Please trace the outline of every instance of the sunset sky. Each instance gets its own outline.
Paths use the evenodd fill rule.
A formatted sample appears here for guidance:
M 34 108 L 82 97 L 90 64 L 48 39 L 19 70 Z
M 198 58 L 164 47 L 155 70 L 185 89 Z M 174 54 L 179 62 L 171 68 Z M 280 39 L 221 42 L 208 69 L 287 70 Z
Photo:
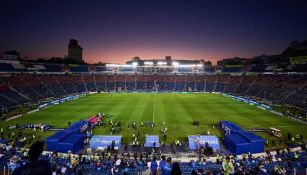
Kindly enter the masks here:
M 6 50 L 17 50 L 22 55 L 30 58 L 47 57 L 62 57 L 67 54 L 67 45 L 70 38 L 75 38 L 84 49 L 83 56 L 88 63 L 101 61 L 102 62 L 123 63 L 136 55 L 144 59 L 163 58 L 168 55 L 178 59 L 201 59 L 210 60 L 214 62 L 218 59 L 233 57 L 250 57 L 263 54 L 279 54 L 286 48 L 290 41 L 307 39 L 307 2 L 302 0 L 275 1 L 267 0 L 236 0 L 230 1 L 210 0 L 144 0 L 140 1 L 130 0 L 31 0 L 5 0 L 0 2 L 0 52 Z

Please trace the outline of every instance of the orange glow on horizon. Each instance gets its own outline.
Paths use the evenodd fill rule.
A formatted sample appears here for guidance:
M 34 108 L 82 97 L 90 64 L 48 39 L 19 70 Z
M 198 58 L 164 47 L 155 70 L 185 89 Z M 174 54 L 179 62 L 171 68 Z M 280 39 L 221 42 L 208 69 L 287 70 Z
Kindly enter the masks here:
M 98 47 L 91 48 L 93 47 L 84 48 L 83 53 L 83 57 L 85 62 L 90 64 L 99 62 L 106 63 L 112 63 L 123 64 L 130 60 L 134 57 L 139 57 L 143 60 L 152 59 L 165 59 L 166 56 L 171 56 L 172 59 L 179 59 L 198 60 L 203 59 L 206 61 L 211 61 L 213 65 L 216 65 L 217 61 L 226 58 L 239 57 L 250 58 L 249 52 L 240 52 L 240 54 L 233 51 L 227 51 L 217 50 L 212 48 L 208 49 L 182 48 L 181 47 L 167 48 L 152 47 L 140 46 L 128 47 L 126 45 L 119 47 L 106 47 L 102 48 Z M 27 56 L 34 59 L 38 58 L 62 57 L 67 54 L 66 48 L 62 48 L 58 50 L 44 50 L 44 53 L 27 53 L 21 51 L 21 53 L 26 53 L 22 56 Z
M 165 56 L 170 56 L 174 59 L 183 59 L 198 60 L 203 59 L 207 61 L 211 61 L 215 65 L 217 61 L 223 58 L 228 58 L 229 55 L 233 55 L 230 53 L 224 53 L 220 51 L 202 50 L 191 49 L 187 48 L 188 49 L 181 48 L 175 49 L 155 48 L 151 49 L 143 48 L 119 48 L 115 49 L 113 48 L 107 51 L 96 48 L 94 49 L 86 49 L 83 54 L 86 62 L 89 63 L 96 63 L 100 62 L 105 63 L 116 63 L 123 64 L 127 61 L 131 60 L 132 58 L 137 56 L 144 60 L 149 59 L 165 59 Z M 234 56 L 244 56 L 244 54 L 239 55 Z

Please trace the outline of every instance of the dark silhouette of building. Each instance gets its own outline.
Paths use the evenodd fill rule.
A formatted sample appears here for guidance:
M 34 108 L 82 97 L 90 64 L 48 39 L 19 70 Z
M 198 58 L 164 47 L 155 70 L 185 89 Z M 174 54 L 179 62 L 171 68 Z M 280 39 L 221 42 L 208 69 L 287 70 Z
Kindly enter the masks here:
M 1 53 L 0 57 L 1 59 L 10 60 L 18 60 L 20 57 L 20 55 L 17 51 L 13 50 L 11 51 L 6 51 L 2 53 Z
M 68 58 L 77 62 L 82 63 L 83 61 L 82 54 L 83 48 L 79 45 L 77 40 L 75 39 L 70 39 L 70 41 L 68 47 Z

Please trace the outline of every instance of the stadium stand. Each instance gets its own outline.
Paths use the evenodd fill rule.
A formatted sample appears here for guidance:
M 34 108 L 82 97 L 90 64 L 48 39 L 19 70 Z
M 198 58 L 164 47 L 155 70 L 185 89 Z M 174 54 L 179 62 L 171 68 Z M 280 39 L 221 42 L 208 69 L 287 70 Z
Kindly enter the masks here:
M 241 65 L 224 65 L 222 69 L 223 72 L 233 73 L 237 72 L 241 72 L 243 66 Z
M 85 65 L 68 65 L 68 69 L 64 70 L 65 65 L 51 65 L 43 64 L 39 66 L 24 64 L 24 70 L 20 65 L 16 67 L 11 64 L 1 63 L 0 70 L 0 105 L 2 112 L 25 103 L 40 103 L 46 100 L 64 97 L 75 94 L 95 92 L 112 92 L 149 91 L 166 92 L 170 91 L 187 92 L 194 92 L 223 93 L 236 96 L 243 96 L 247 98 L 264 100 L 270 103 L 293 105 L 306 111 L 307 87 L 307 78 L 305 74 L 297 73 L 271 73 L 277 67 L 272 67 L 260 65 L 253 65 L 248 68 L 244 67 L 221 67 L 221 72 L 216 72 L 212 66 L 203 69 L 183 68 L 162 68 L 138 67 L 137 69 L 129 67 L 116 69 L 103 66 L 97 66 L 90 68 Z M 77 154 L 83 147 L 82 143 L 84 136 L 76 132 L 79 128 L 74 131 L 60 131 L 58 135 L 52 136 L 46 141 L 48 153 L 41 156 L 42 159 L 50 161 L 54 172 L 71 175 L 80 172 L 84 174 L 117 174 L 127 173 L 132 174 L 145 173 L 151 171 L 147 164 L 153 160 L 149 152 L 137 153 L 137 158 L 127 153 L 119 154 L 112 152 L 97 152 L 89 154 L 66 156 L 55 153 L 69 151 Z M 248 150 L 253 152 L 263 152 L 262 146 L 265 142 L 261 138 L 243 130 L 232 124 L 225 122 L 223 123 L 236 132 L 226 135 L 224 142 L 230 151 L 234 153 L 231 157 L 235 172 L 248 172 L 252 174 L 271 174 L 276 171 L 291 174 L 295 170 L 297 174 L 305 172 L 307 157 L 306 152 L 283 151 L 277 154 L 267 153 L 258 157 L 248 155 L 239 158 L 235 155 L 244 153 Z M 224 161 L 227 154 L 215 155 L 214 159 L 187 159 L 178 162 L 183 174 L 190 174 L 193 170 L 200 174 L 210 173 L 223 174 L 223 166 L 220 162 Z M 13 147 L 0 146 L 0 154 L 5 156 L 0 157 L 0 172 L 5 166 L 11 172 L 20 165 L 28 163 L 25 154 L 18 151 Z M 65 150 L 59 150 L 58 145 L 54 144 L 55 140 L 64 146 Z M 269 70 L 265 73 L 261 72 Z
M 98 72 L 105 72 L 107 70 L 106 66 L 96 66 L 96 67 L 95 71 Z
M 0 63 L 0 70 L 4 72 L 14 72 L 15 71 L 14 67 L 10 64 L 6 63 Z
M 250 72 L 264 72 L 265 70 L 268 71 L 272 71 L 272 69 L 265 69 L 268 67 L 266 65 L 260 64 L 255 64 L 257 65 L 252 65 Z
M 7 74 L 8 76 L 2 78 L 2 85 L 7 84 L 11 88 L 17 91 L 6 90 L 4 96 L 15 99 L 18 103 L 14 102 L 7 103 L 7 108 L 13 104 L 24 103 L 29 101 L 34 102 L 38 102 L 46 98 L 59 97 L 71 94 L 89 92 L 115 91 L 185 91 L 218 92 L 241 96 L 256 97 L 267 101 L 271 103 L 282 104 L 287 104 L 306 109 L 306 91 L 307 82 L 305 74 L 256 74 L 246 75 L 218 74 L 212 75 L 190 74 L 179 74 L 159 75 L 153 74 L 149 75 L 139 74 L 81 74 L 34 74 L 25 73 L 21 74 Z
M 75 72 L 77 73 L 80 72 L 78 73 L 85 72 L 89 72 L 88 66 L 86 65 L 81 65 L 69 64 L 68 67 L 69 65 L 69 69 L 71 72 Z
M 40 156 L 40 160 L 44 160 L 50 162 L 52 172 L 55 174 L 63 174 L 67 175 L 80 174 L 84 174 L 89 175 L 93 174 L 104 175 L 109 175 L 113 174 L 118 175 L 126 173 L 129 174 L 149 173 L 152 169 L 150 165 L 154 158 L 148 153 L 144 153 L 140 152 L 132 154 L 126 153 L 119 154 L 115 152 L 105 151 L 98 151 L 86 155 L 82 154 L 77 155 L 61 154 L 54 152 L 45 153 Z M 230 158 L 230 162 L 233 166 L 233 171 L 237 174 L 255 174 L 259 175 L 280 174 L 295 174 L 304 174 L 307 166 L 307 156 L 306 152 L 299 152 L 286 149 L 281 151 L 263 153 L 262 155 L 256 157 L 250 154 L 244 154 L 240 157 L 235 155 L 228 155 Z M 225 159 L 227 159 L 226 155 L 216 155 L 215 157 L 198 159 L 188 159 L 184 161 L 174 160 L 170 163 L 173 165 L 177 162 L 179 163 L 179 167 L 183 175 L 191 174 L 193 170 L 199 174 L 221 174 L 225 173 L 224 165 Z M 0 171 L 5 170 L 2 168 L 7 167 L 9 172 L 13 172 L 16 168 L 29 163 L 27 156 L 26 151 L 21 152 L 16 150 L 16 148 L 1 146 L 0 151 L 1 156 L 0 161 Z M 158 162 L 158 167 L 163 170 L 165 159 Z
M 63 71 L 61 65 L 43 65 L 44 67 L 45 68 L 39 71 L 43 72 L 62 72 Z

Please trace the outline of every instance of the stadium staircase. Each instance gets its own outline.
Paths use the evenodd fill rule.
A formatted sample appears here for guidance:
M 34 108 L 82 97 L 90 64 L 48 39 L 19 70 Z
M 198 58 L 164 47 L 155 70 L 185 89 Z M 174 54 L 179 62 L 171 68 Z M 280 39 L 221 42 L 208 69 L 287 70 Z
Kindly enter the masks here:
M 58 80 L 57 80 L 55 76 L 53 76 L 54 79 L 56 83 L 67 96 L 69 94 L 67 92 L 61 84 L 61 82 L 60 84 Z
M 207 80 L 205 76 L 204 83 L 204 91 L 206 91 L 207 81 L 205 80 Z
M 55 98 L 56 94 L 49 88 L 48 87 L 41 79 L 39 76 L 37 77 L 41 84 L 47 89 L 49 93 L 53 95 Z
M 96 80 L 95 75 L 93 75 L 93 76 L 94 83 L 95 87 L 97 93 L 98 91 Z
M 45 97 L 37 91 L 30 85 L 19 77 L 17 76 L 18 79 L 32 91 L 36 94 L 42 99 Z
M 84 78 L 85 77 L 81 76 L 81 82 L 85 88 L 86 92 L 90 92 L 89 91 L 85 83 L 84 82 Z
M 255 93 L 255 95 L 253 96 L 260 97 L 260 94 L 265 91 L 265 90 L 267 86 L 266 86 L 262 88 L 259 88 L 259 91 Z
M 302 90 L 303 90 L 304 87 L 307 86 L 307 84 L 306 83 L 302 85 L 287 95 L 281 100 L 281 102 L 285 102 L 289 97 Z
M 218 76 L 217 75 L 214 85 L 213 91 L 214 93 L 217 85 L 218 80 Z
M 71 83 L 71 84 L 74 89 L 75 93 L 78 93 L 77 87 L 73 84 L 75 83 Z
M 232 94 L 236 94 L 236 92 L 238 88 L 241 84 L 244 77 L 243 75 L 241 78 L 240 76 L 240 80 L 238 84 L 237 83 L 234 89 L 233 88 Z
M 0 95 L 8 100 L 13 102 L 14 103 L 18 104 L 18 102 L 10 98 L 3 94 L 0 94 Z
M 253 79 L 252 83 L 251 83 L 245 92 L 244 95 L 247 95 L 247 93 L 256 82 L 256 81 L 257 80 Z
M 23 94 L 22 93 L 17 91 L 16 89 L 11 86 L 7 85 L 10 89 L 11 91 L 15 92 L 19 95 L 26 99 L 26 100 L 31 101 L 31 99 L 27 96 Z
M 224 85 L 224 89 L 223 92 L 226 92 L 228 83 L 230 78 L 230 76 L 228 76 L 228 78 Z

